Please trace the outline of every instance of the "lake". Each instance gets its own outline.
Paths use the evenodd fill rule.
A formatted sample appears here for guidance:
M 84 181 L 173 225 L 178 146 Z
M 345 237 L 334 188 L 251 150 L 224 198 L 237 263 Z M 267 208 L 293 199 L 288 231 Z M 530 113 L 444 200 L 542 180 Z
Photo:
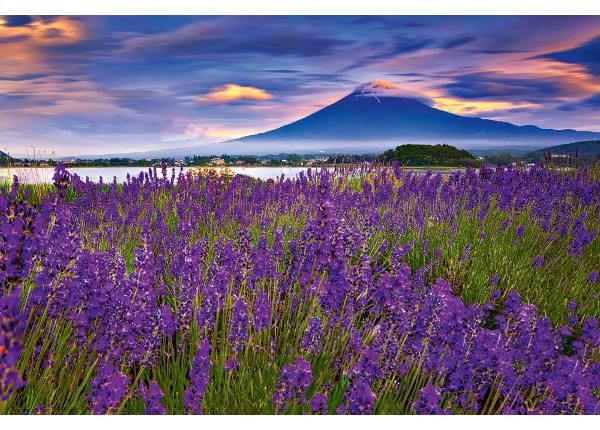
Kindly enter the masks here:
M 126 181 L 128 173 L 131 177 L 139 175 L 140 172 L 147 172 L 150 167 L 125 167 L 78 167 L 68 168 L 69 172 L 79 175 L 84 181 L 87 176 L 93 181 L 97 181 L 102 177 L 104 182 L 112 182 L 115 176 L 118 182 Z M 15 174 L 21 183 L 51 183 L 54 172 L 54 168 L 12 168 L 9 170 L 4 168 L 0 168 L 0 181 L 10 180 Z M 302 171 L 307 171 L 309 167 L 238 167 L 229 167 L 230 170 L 237 174 L 243 174 L 254 178 L 261 179 L 277 178 L 283 174 L 286 177 L 294 177 Z M 167 178 L 171 177 L 171 168 L 167 168 Z M 176 167 L 176 174 L 180 172 L 180 167 Z M 161 176 L 161 169 L 157 168 L 158 175 Z M 187 171 L 190 167 L 184 167 L 183 172 Z
M 102 177 L 104 182 L 112 182 L 115 176 L 118 182 L 125 182 L 128 174 L 133 177 L 139 175 L 139 173 L 148 171 L 149 167 L 125 167 L 79 167 L 67 168 L 70 173 L 78 174 L 84 181 L 87 176 L 93 181 L 97 181 Z M 17 175 L 21 183 L 51 183 L 55 168 L 49 167 L 47 168 L 12 168 L 9 170 L 5 168 L 0 168 L 0 182 L 4 181 L 11 180 L 13 175 Z M 283 175 L 290 178 L 294 177 L 303 171 L 307 171 L 310 167 L 243 167 L 237 166 L 228 168 L 235 173 L 245 175 L 259 179 L 274 179 Z M 439 173 L 446 174 L 459 169 L 433 169 L 434 173 Z M 404 171 L 409 171 L 425 173 L 428 169 L 411 169 L 409 168 Z M 171 178 L 171 168 L 167 168 L 167 177 Z M 322 169 L 319 167 L 312 167 L 313 171 Z M 161 168 L 156 168 L 159 175 L 161 175 Z M 180 167 L 176 167 L 176 174 L 180 172 Z M 186 171 L 191 167 L 184 167 L 182 171 Z

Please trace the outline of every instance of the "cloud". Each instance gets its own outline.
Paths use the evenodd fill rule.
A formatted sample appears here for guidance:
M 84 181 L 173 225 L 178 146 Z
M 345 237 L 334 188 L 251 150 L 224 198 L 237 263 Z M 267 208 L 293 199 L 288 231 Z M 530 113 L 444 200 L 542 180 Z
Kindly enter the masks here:
M 500 112 L 504 113 L 530 109 L 537 105 L 526 102 L 522 103 L 506 101 L 495 101 L 467 100 L 446 96 L 433 97 L 432 107 L 460 115 L 471 116 L 493 117 L 496 113 Z
M 360 58 L 344 68 L 339 72 L 343 73 L 375 63 L 381 60 L 385 60 L 405 54 L 417 52 L 427 47 L 433 43 L 433 38 L 422 38 L 407 37 L 403 35 L 396 37 L 390 41 L 376 41 L 371 48 L 372 52 L 364 57 Z
M 332 54 L 337 47 L 348 45 L 348 41 L 324 34 L 312 27 L 287 23 L 283 20 L 270 17 L 223 17 L 189 24 L 174 30 L 151 34 L 140 34 L 127 37 L 122 43 L 121 53 L 127 55 L 141 55 L 149 53 L 179 57 L 188 56 L 227 54 L 232 56 L 249 53 L 279 56 L 314 57 Z
M 263 101 L 270 100 L 274 97 L 265 90 L 249 86 L 242 86 L 235 84 L 226 84 L 221 86 L 213 88 L 212 91 L 204 95 L 197 97 L 196 100 L 201 103 L 216 103 L 220 104 L 243 100 L 252 100 Z
M 85 35 L 85 28 L 77 21 L 67 17 L 59 17 L 48 19 L 41 18 L 17 17 L 0 17 L 0 38 L 21 38 L 17 40 L 27 40 L 31 46 L 38 46 L 64 44 L 74 43 L 82 40 Z
M 122 103 L 123 94 L 113 93 L 95 82 L 71 76 L 59 76 L 51 75 L 24 79 L 0 79 L 0 131 L 26 131 L 34 140 L 36 136 L 45 136 L 47 130 L 70 130 L 72 134 L 88 135 L 106 133 L 159 133 L 161 128 L 169 124 L 170 116 L 145 110 L 132 109 Z
M 32 18 L 28 16 L 24 16 L 13 15 L 9 16 L 6 16 L 2 17 L 5 26 L 10 27 L 15 27 L 24 26 L 29 24 L 33 22 Z
M 212 125 L 208 124 L 188 124 L 181 132 L 174 135 L 169 135 L 163 140 L 168 141 L 183 141 L 198 140 L 206 142 L 216 142 L 229 140 L 257 133 L 262 130 L 256 128 L 234 127 L 229 127 L 217 124 Z
M 70 77 L 53 75 L 20 80 L 10 79 L 0 79 L 0 95 L 4 96 L 17 97 L 21 100 L 21 108 L 9 107 L 9 111 L 30 115 L 61 115 L 66 114 L 82 116 L 96 116 L 106 114 L 122 114 L 128 111 L 117 106 L 113 98 L 105 92 L 95 83 Z
M 75 19 L 64 17 L 43 18 L 39 17 L 31 18 L 28 23 L 24 18 L 14 17 L 0 17 L 0 41 L 2 53 L 0 57 L 0 68 L 3 78 L 12 78 L 26 75 L 55 72 L 57 68 L 55 64 L 56 56 L 51 54 L 51 50 L 63 46 L 76 44 L 85 38 L 86 32 L 82 23 Z
M 566 70 L 562 73 L 553 75 L 536 73 L 524 74 L 514 73 L 481 72 L 464 74 L 454 77 L 453 82 L 443 85 L 443 89 L 453 96 L 464 99 L 469 99 L 528 102 L 529 103 L 542 103 L 547 100 L 566 99 L 576 97 L 584 97 L 591 94 L 600 87 L 588 81 L 584 80 L 579 75 L 571 76 Z
M 600 93 L 593 96 L 576 102 L 570 103 L 565 104 L 560 106 L 559 109 L 565 111 L 575 111 L 588 108 L 592 110 L 596 110 L 600 109 Z
M 378 79 L 365 84 L 359 86 L 357 89 L 362 91 L 374 89 L 392 90 L 400 88 L 397 85 L 390 81 L 381 79 Z
M 353 94 L 356 96 L 365 97 L 399 97 L 416 99 L 430 106 L 435 102 L 423 93 L 407 88 L 403 88 L 388 80 L 379 79 L 357 86 Z
M 567 63 L 583 65 L 591 73 L 596 76 L 600 76 L 600 36 L 598 36 L 581 45 L 574 48 L 556 52 L 553 52 L 540 56 L 540 58 L 548 58 Z
M 477 39 L 473 36 L 459 36 L 442 42 L 442 48 L 445 49 L 451 49 L 463 46 L 472 42 Z

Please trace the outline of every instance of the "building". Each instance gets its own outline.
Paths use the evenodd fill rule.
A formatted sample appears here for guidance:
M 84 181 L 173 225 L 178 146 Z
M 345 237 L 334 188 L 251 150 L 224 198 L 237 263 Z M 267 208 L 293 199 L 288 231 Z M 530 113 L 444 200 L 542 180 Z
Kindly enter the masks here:
M 214 166 L 221 166 L 225 165 L 225 161 L 223 158 L 215 157 L 210 160 L 210 164 Z

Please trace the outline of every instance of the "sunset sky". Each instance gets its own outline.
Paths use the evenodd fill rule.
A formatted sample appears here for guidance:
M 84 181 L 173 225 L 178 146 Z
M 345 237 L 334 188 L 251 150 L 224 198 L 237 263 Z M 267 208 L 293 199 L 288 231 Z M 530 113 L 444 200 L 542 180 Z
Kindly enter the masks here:
M 380 79 L 430 100 L 433 106 L 452 112 L 551 128 L 570 128 L 600 131 L 600 17 L 217 17 L 8 17 L 0 17 L 0 149 L 16 155 L 31 155 L 33 147 L 45 154 L 66 155 L 120 153 L 199 145 L 268 130 L 304 116 L 346 95 L 361 83 Z

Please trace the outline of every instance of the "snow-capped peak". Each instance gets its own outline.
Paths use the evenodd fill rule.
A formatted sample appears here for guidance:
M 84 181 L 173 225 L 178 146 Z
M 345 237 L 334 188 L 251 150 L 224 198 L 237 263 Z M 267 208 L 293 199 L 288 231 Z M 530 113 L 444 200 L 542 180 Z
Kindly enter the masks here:
M 392 82 L 385 80 L 376 80 L 357 86 L 352 95 L 356 96 L 373 97 L 379 101 L 379 97 L 394 97 L 417 100 L 424 104 L 431 105 L 431 101 L 422 94 L 410 89 L 400 87 Z

